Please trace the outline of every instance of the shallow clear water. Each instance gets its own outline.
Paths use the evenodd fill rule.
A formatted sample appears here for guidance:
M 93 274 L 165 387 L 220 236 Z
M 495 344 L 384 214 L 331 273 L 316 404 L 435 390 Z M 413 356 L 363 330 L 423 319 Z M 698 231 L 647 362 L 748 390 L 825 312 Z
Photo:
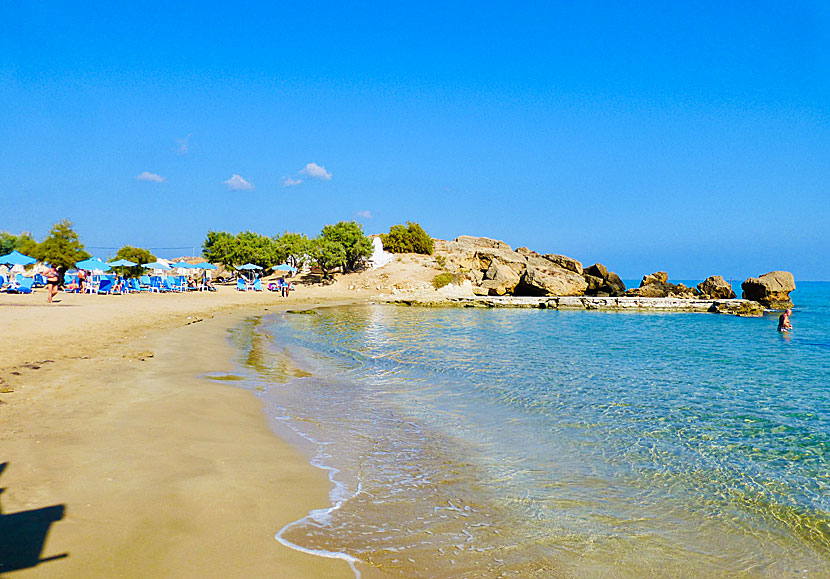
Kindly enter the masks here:
M 355 557 L 362 572 L 411 577 L 810 577 L 830 575 L 830 283 L 798 283 L 792 335 L 778 334 L 775 316 L 745 319 L 713 314 L 653 314 L 534 310 L 431 309 L 379 306 L 322 310 L 316 315 L 286 315 L 253 319 L 234 330 L 232 341 L 242 351 L 248 386 L 258 390 L 278 428 L 303 438 L 317 465 L 331 467 L 336 508 L 320 512 L 283 530 L 281 539 L 309 549 Z

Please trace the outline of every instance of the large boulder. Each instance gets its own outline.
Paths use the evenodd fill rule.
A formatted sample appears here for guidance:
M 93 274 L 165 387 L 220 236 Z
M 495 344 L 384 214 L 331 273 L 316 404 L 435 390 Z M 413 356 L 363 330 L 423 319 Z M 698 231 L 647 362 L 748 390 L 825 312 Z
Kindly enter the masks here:
M 521 278 L 519 274 L 509 265 L 492 259 L 490 266 L 485 273 L 482 281 L 480 285 L 488 290 L 488 295 L 499 295 L 512 294 L 514 290 L 519 283 Z
M 691 299 L 699 297 L 697 290 L 688 287 L 681 283 L 677 284 L 668 283 L 668 273 L 661 271 L 648 275 L 644 276 L 639 287 L 630 289 L 625 291 L 624 295 L 630 297 L 674 298 L 685 299 Z
M 645 287 L 643 286 L 659 283 L 666 283 L 668 280 L 668 276 L 667 272 L 661 271 L 644 276 L 641 282 L 640 287 Z
M 596 263 L 583 269 L 583 277 L 587 285 L 584 295 L 593 296 L 618 296 L 623 294 L 626 289 L 624 284 L 618 275 L 613 272 L 609 272 L 605 266 L 599 263 Z
M 796 289 L 793 275 L 789 272 L 783 271 L 773 271 L 756 278 L 749 278 L 742 283 L 743 298 L 757 302 L 771 309 L 786 309 L 794 306 L 788 294 Z
M 583 275 L 583 267 L 582 263 L 575 259 L 563 255 L 553 254 L 545 254 L 543 257 L 554 264 L 562 268 L 576 273 L 579 275 Z
M 733 299 L 737 296 L 732 289 L 730 284 L 721 276 L 711 276 L 696 286 L 702 297 L 709 299 Z
M 539 295 L 562 296 L 576 296 L 584 294 L 587 284 L 582 277 L 571 271 L 556 267 L 541 269 L 528 265 L 519 285 L 515 289 L 515 295 Z

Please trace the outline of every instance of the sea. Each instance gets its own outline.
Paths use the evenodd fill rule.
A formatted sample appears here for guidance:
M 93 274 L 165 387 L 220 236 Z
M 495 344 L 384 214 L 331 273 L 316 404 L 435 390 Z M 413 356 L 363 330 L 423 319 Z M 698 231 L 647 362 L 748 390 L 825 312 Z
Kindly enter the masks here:
M 382 305 L 321 308 L 311 313 L 280 313 L 252 317 L 230 330 L 229 339 L 238 353 L 239 372 L 208 378 L 233 381 L 260 396 L 275 432 L 306 452 L 311 464 L 324 470 L 332 481 L 331 504 L 275 530 L 275 539 L 292 548 L 346 561 L 357 577 L 537 578 L 758 577 L 830 577 L 830 282 L 799 282 L 793 298 L 792 333 L 777 332 L 777 313 L 754 319 L 704 313 L 650 313 L 516 309 L 428 308 Z

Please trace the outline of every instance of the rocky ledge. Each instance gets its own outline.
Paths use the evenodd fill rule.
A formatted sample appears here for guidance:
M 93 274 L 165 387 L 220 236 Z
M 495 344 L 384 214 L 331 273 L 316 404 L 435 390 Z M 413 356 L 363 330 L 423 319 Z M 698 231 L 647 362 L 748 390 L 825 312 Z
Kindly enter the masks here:
M 435 298 L 427 296 L 402 296 L 387 300 L 387 303 L 412 306 L 439 307 L 526 308 L 569 310 L 637 311 L 642 312 L 699 312 L 722 313 L 746 317 L 763 315 L 765 310 L 760 304 L 752 300 L 738 299 L 725 299 L 719 300 L 701 299 L 634 297 L 570 296 L 538 296 L 476 296 Z
M 598 262 L 585 268 L 577 259 L 557 254 L 540 254 L 522 246 L 514 251 L 506 242 L 483 237 L 460 236 L 451 241 L 434 239 L 435 258 L 440 267 L 459 278 L 469 280 L 472 294 L 483 297 L 534 297 L 557 298 L 567 297 L 628 298 L 640 300 L 635 302 L 621 301 L 611 309 L 643 308 L 629 305 L 649 299 L 683 300 L 670 308 L 680 311 L 698 311 L 699 305 L 693 302 L 710 303 L 717 300 L 728 300 L 736 297 L 729 283 L 721 276 L 712 276 L 692 289 L 681 283 L 670 283 L 666 271 L 660 271 L 644 276 L 639 287 L 627 289 L 618 275 Z M 743 298 L 770 309 L 783 309 L 793 306 L 788 294 L 796 287 L 791 273 L 775 271 L 742 282 Z

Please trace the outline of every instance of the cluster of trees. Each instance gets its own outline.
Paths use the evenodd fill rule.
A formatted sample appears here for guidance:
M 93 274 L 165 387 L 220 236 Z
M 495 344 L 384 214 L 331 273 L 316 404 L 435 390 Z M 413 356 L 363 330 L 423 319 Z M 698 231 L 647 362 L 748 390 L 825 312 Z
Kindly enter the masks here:
M 46 238 L 40 242 L 36 242 L 30 234 L 24 232 L 17 236 L 4 232 L 0 232 L 0 255 L 4 255 L 14 250 L 44 262 L 50 263 L 60 270 L 65 270 L 74 266 L 75 262 L 89 258 L 90 254 L 85 251 L 77 233 L 72 228 L 72 223 L 66 219 L 54 224 Z
M 251 263 L 269 269 L 284 262 L 298 268 L 312 261 L 321 269 L 326 277 L 330 277 L 332 272 L 340 267 L 344 271 L 354 271 L 372 254 L 372 243 L 364 234 L 361 225 L 353 221 L 342 221 L 333 225 L 326 225 L 317 237 L 311 238 L 299 233 L 287 232 L 279 236 L 271 237 L 249 231 L 242 232 L 235 235 L 225 231 L 209 231 L 202 247 L 204 258 L 213 263 L 220 263 L 228 267 Z
M 406 225 L 400 224 L 392 226 L 389 233 L 380 235 L 385 250 L 392 253 L 416 253 L 430 255 L 433 253 L 433 240 L 418 223 L 412 222 L 407 222 Z
M 48 235 L 41 242 L 37 242 L 29 233 L 25 232 L 18 235 L 14 235 L 7 232 L 0 232 L 0 256 L 16 250 L 23 254 L 55 266 L 58 270 L 63 272 L 74 267 L 76 262 L 89 258 L 90 254 L 86 251 L 77 233 L 73 230 L 72 223 L 67 220 L 62 220 L 53 225 Z M 146 272 L 140 265 L 154 261 L 156 257 L 148 250 L 130 246 L 123 246 L 117 253 L 114 259 L 125 259 L 138 263 L 133 267 L 115 268 L 119 274 L 129 277 L 137 277 Z

